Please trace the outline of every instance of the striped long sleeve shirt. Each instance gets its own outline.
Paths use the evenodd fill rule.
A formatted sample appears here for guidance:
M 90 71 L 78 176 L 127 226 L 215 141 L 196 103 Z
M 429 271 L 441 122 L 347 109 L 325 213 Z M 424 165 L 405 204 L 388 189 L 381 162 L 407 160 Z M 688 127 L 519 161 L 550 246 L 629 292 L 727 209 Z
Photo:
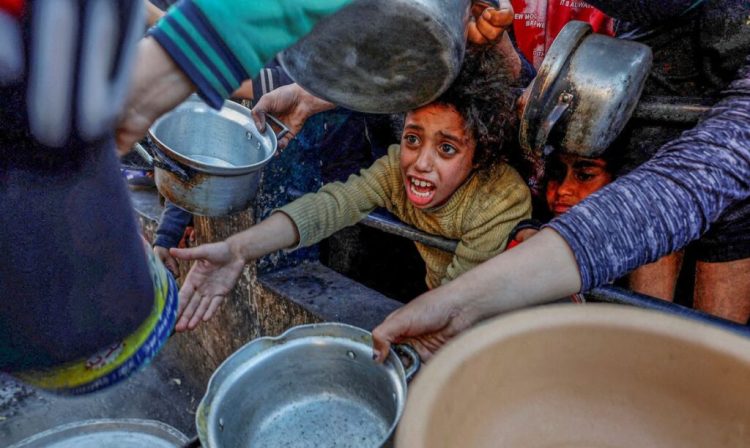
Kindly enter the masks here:
M 151 30 L 151 34 L 169 54 L 197 87 L 200 96 L 211 106 L 219 108 L 224 100 L 245 80 L 253 77 L 279 52 L 292 45 L 301 37 L 310 32 L 317 21 L 337 11 L 352 0 L 321 0 L 309 1 L 287 0 L 265 1 L 229 0 L 184 0 L 170 9 L 169 13 Z
M 565 239 L 575 254 L 584 291 L 613 280 L 635 268 L 681 248 L 691 241 L 699 238 L 727 208 L 750 196 L 750 57 L 747 64 L 740 72 L 739 76 L 724 93 L 722 100 L 715 105 L 698 126 L 663 146 L 651 160 L 591 196 L 568 212 L 548 224 Z

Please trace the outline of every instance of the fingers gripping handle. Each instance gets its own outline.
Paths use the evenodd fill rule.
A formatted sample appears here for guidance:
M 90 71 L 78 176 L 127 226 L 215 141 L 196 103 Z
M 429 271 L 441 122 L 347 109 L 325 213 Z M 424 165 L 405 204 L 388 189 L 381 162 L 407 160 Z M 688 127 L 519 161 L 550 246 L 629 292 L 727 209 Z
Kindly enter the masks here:
M 405 367 L 405 373 L 406 381 L 410 382 L 412 379 L 418 372 L 421 367 L 421 359 L 418 353 L 414 348 L 409 345 L 403 344 L 399 344 L 393 346 L 394 351 L 399 355 L 409 359 L 409 365 Z
M 290 132 L 290 130 L 287 125 L 277 118 L 272 115 L 268 114 L 264 115 L 269 119 L 275 124 L 281 128 L 281 130 L 277 135 L 276 133 L 277 140 L 279 140 L 288 133 Z

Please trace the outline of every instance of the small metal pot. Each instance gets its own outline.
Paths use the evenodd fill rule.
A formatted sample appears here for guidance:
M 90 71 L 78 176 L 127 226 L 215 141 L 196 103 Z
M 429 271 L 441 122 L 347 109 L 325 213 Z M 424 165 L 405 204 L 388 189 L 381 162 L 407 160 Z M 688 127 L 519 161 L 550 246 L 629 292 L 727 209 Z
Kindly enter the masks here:
M 378 113 L 391 113 L 405 111 L 428 103 L 445 91 L 458 74 L 463 60 L 466 40 L 466 26 L 470 18 L 470 0 L 354 0 L 341 11 L 320 21 L 310 33 L 278 56 L 281 64 L 295 81 L 307 90 L 338 105 L 363 112 Z M 498 0 L 483 0 L 486 4 L 497 7 Z
M 138 419 L 98 419 L 74 422 L 56 427 L 28 438 L 11 446 L 11 448 L 97 448 L 101 447 L 114 448 L 173 448 L 182 447 L 189 439 L 177 429 L 158 421 Z
M 563 28 L 551 46 L 530 89 L 529 97 L 525 104 L 520 125 L 519 140 L 524 149 L 542 153 L 547 145 L 572 153 L 594 158 L 606 150 L 623 129 L 636 107 L 652 64 L 652 54 L 650 48 L 642 44 L 592 33 L 590 25 L 584 22 L 572 21 Z
M 207 448 L 264 447 L 278 446 L 291 447 L 377 447 L 389 445 L 405 404 L 407 382 L 419 369 L 419 357 L 412 348 L 399 346 L 412 361 L 407 371 L 394 351 L 383 365 L 372 360 L 371 334 L 363 329 L 339 323 L 325 323 L 294 327 L 278 337 L 259 338 L 242 347 L 222 363 L 212 376 L 206 393 L 199 405 L 196 416 L 196 426 L 202 446 Z
M 214 110 L 194 94 L 175 109 L 158 119 L 149 130 L 149 136 L 156 146 L 153 159 L 139 144 L 134 147 L 145 159 L 155 167 L 155 182 L 160 193 L 177 206 L 197 215 L 214 216 L 228 215 L 248 208 L 255 198 L 262 168 L 273 156 L 276 151 L 278 140 L 289 130 L 285 125 L 273 117 L 267 115 L 271 121 L 281 127 L 281 132 L 276 135 L 269 125 L 264 133 L 260 133 L 254 123 L 250 110 L 234 102 L 226 101 L 219 111 Z

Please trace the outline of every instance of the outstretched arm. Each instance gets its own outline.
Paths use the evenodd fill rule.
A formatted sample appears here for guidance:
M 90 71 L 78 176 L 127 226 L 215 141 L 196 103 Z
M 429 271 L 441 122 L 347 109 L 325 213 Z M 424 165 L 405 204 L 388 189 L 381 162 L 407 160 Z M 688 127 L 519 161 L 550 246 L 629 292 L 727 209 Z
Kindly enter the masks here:
M 482 319 L 504 311 L 537 304 L 597 286 L 623 275 L 636 267 L 679 249 L 702 234 L 726 208 L 750 195 L 750 64 L 725 94 L 726 98 L 714 106 L 699 125 L 663 147 L 650 161 L 590 196 L 527 241 L 468 272 L 446 285 L 426 293 L 395 312 L 373 331 L 375 352 L 383 360 L 391 343 L 409 340 L 427 358 L 449 339 Z
M 702 119 L 700 124 L 662 147 L 652 159 L 593 194 L 568 212 L 548 224 L 565 239 L 573 250 L 581 272 L 583 290 L 587 290 L 614 280 L 636 268 L 682 248 L 690 242 L 699 238 L 728 207 L 750 196 L 750 69 L 750 61 L 724 94 L 725 99 L 716 104 Z
M 423 359 L 428 359 L 448 340 L 482 320 L 504 312 L 551 301 L 579 291 L 580 281 L 574 257 L 564 239 L 550 229 L 544 229 L 524 243 L 505 252 L 467 272 L 445 285 L 423 294 L 390 315 L 373 332 L 374 352 L 380 362 L 384 360 L 392 343 L 408 342 L 416 348 Z
M 275 213 L 260 223 L 221 242 L 203 245 L 188 249 L 170 248 L 170 254 L 176 258 L 195 261 L 179 292 L 178 320 L 175 331 L 193 330 L 201 320 L 209 320 L 224 298 L 234 287 L 246 263 L 272 252 L 297 245 L 298 237 L 296 226 L 285 213 Z

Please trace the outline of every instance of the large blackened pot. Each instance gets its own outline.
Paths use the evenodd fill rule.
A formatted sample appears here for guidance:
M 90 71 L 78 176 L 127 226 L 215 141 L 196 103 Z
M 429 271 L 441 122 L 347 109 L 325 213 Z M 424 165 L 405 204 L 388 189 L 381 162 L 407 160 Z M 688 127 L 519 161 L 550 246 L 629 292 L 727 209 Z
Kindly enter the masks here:
M 462 63 L 465 49 L 467 24 L 470 18 L 470 0 L 354 0 L 341 11 L 319 22 L 311 33 L 278 56 L 281 64 L 295 81 L 311 93 L 352 110 L 374 113 L 391 113 L 405 111 L 430 102 L 446 90 L 458 74 Z M 488 5 L 497 6 L 497 0 L 484 0 Z

